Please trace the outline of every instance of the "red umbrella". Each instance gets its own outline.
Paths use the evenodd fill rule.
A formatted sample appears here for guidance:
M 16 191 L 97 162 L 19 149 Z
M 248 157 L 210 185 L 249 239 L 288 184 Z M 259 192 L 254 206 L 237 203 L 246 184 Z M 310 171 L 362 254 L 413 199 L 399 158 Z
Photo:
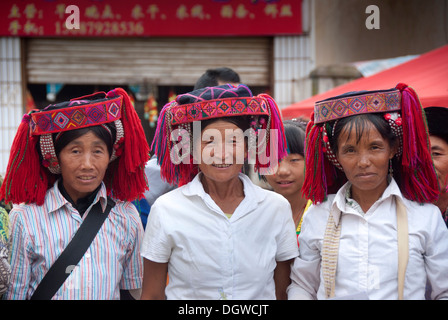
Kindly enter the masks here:
M 351 91 L 370 90 L 386 89 L 395 87 L 400 82 L 405 83 L 411 87 L 417 92 L 423 107 L 436 106 L 441 106 L 448 107 L 448 44 L 442 47 L 429 52 L 409 61 L 378 73 L 368 77 L 358 79 L 307 99 L 282 109 L 282 115 L 284 119 L 289 119 L 301 116 L 309 117 L 314 108 L 314 102 L 319 101 Z

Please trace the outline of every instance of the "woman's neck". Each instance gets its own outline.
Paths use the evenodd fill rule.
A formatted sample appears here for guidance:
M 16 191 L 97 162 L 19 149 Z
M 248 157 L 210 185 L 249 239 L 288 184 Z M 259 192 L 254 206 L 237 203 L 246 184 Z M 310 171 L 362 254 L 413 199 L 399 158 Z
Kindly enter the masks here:
M 370 190 L 366 191 L 364 190 L 360 190 L 356 188 L 352 185 L 351 188 L 351 198 L 355 200 L 361 207 L 364 213 L 366 213 L 370 208 L 382 195 L 386 189 L 388 185 L 387 181 L 386 180 L 384 185 L 379 187 L 374 190 Z
M 288 202 L 289 201 L 291 208 L 294 222 L 295 222 L 296 227 L 297 227 L 301 219 L 304 212 L 304 210 L 308 201 L 306 198 L 295 195 L 293 196 L 287 197 Z

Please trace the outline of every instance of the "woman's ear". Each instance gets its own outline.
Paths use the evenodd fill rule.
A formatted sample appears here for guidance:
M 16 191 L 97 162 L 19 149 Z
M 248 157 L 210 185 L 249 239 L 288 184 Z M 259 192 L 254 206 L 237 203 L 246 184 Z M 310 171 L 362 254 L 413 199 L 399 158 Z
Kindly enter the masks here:
M 392 145 L 391 151 L 389 157 L 390 160 L 394 158 L 398 152 L 398 146 L 396 142 L 393 147 Z

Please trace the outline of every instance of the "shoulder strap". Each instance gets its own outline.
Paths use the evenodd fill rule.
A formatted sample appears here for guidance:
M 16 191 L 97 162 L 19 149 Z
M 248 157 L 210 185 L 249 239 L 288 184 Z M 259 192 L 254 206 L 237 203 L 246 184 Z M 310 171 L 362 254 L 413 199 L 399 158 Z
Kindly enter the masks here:
M 327 222 L 326 228 L 323 240 L 322 251 L 322 269 L 326 299 L 333 298 L 335 294 L 335 282 L 336 272 L 338 261 L 339 247 L 339 243 L 341 232 L 341 214 L 339 220 L 335 222 L 333 216 L 331 209 L 329 215 Z
M 408 221 L 406 208 L 403 202 L 399 197 L 395 197 L 396 201 L 397 213 L 397 225 L 398 247 L 398 299 L 403 301 L 404 293 L 404 287 L 406 270 L 409 256 Z
M 42 279 L 32 296 L 30 300 L 47 300 L 51 299 L 70 274 L 72 270 L 71 266 L 76 266 L 86 252 L 109 213 L 116 203 L 109 197 L 107 199 L 107 206 L 104 214 L 101 209 L 101 205 L 100 200 L 95 204 L 83 222 L 70 242 Z

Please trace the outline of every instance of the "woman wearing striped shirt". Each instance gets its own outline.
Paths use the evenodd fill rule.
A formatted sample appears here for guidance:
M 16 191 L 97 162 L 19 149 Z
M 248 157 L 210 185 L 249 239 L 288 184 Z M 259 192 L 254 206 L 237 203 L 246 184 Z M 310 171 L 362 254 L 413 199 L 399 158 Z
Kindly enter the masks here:
M 13 144 L 7 175 L 0 191 L 0 197 L 16 204 L 10 213 L 11 247 L 11 283 L 5 295 L 5 299 L 30 299 L 47 272 L 66 247 L 95 204 L 99 202 L 104 213 L 108 196 L 112 197 L 115 204 L 79 263 L 65 271 L 70 274 L 51 299 L 119 299 L 121 290 L 139 290 L 142 282 L 142 263 L 139 252 L 143 230 L 137 209 L 129 202 L 142 194 L 146 188 L 143 169 L 148 157 L 148 148 L 140 122 L 126 93 L 118 88 L 106 94 L 102 93 L 50 106 L 41 111 L 25 115 Z M 139 144 L 142 154 L 129 152 L 129 146 Z M 15 158 L 23 159 L 19 165 Z M 30 183 L 38 187 L 30 189 Z

